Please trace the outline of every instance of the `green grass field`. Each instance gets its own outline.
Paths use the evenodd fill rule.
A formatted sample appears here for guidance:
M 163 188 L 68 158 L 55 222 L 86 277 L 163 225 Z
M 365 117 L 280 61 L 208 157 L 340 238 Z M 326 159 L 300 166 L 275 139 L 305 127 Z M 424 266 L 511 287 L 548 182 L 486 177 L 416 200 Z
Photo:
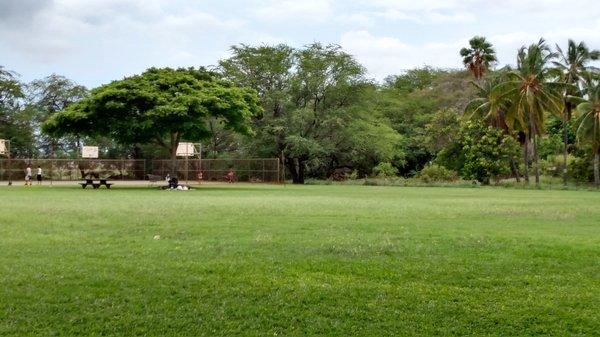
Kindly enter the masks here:
M 221 336 L 321 335 L 326 336 L 476 335 L 481 336 L 588 336 L 600 334 L 600 192 L 550 191 L 477 188 L 411 188 L 351 186 L 269 186 L 235 185 L 206 187 L 188 192 L 162 191 L 144 188 L 89 190 L 65 187 L 0 187 L 0 335 L 72 336 L 76 335 Z

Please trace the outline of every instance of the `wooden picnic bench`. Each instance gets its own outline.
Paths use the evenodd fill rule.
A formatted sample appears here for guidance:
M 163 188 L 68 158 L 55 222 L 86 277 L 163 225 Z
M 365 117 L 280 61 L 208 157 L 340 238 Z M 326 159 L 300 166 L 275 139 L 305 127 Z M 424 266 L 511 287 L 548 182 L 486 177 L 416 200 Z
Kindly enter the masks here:
M 152 186 L 153 184 L 164 180 L 164 179 L 162 176 L 153 174 L 147 174 L 146 176 L 148 177 L 149 185 Z
M 103 185 L 108 189 L 110 189 L 113 184 L 108 182 L 107 179 L 101 179 L 97 180 L 91 179 L 85 179 L 85 182 L 78 183 L 82 186 L 83 190 L 84 189 L 89 185 L 90 185 L 94 188 L 92 189 L 97 189 L 101 186 Z

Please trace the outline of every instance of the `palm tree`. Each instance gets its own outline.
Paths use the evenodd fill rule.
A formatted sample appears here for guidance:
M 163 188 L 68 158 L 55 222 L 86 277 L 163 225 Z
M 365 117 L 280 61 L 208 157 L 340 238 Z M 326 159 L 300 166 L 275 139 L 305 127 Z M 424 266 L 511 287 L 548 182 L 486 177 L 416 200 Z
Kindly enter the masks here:
M 559 60 L 552 62 L 560 72 L 562 81 L 573 86 L 564 93 L 565 101 L 565 107 L 562 116 L 563 122 L 564 162 L 563 181 L 566 187 L 568 180 L 567 167 L 568 151 L 568 125 L 571 118 L 574 103 L 566 98 L 569 96 L 581 96 L 579 88 L 579 85 L 582 80 L 582 76 L 587 69 L 588 63 L 592 60 L 597 60 L 600 56 L 600 51 L 596 50 L 590 51 L 583 41 L 577 44 L 573 40 L 569 39 L 567 48 L 565 53 L 557 44 L 556 48 L 558 52 Z
M 565 83 L 556 81 L 555 71 L 548 65 L 556 57 L 542 38 L 538 43 L 521 47 L 518 52 L 517 63 L 517 69 L 507 74 L 507 80 L 496 86 L 493 90 L 500 97 L 507 99 L 509 105 L 506 114 L 506 121 L 512 129 L 518 129 L 523 131 L 526 137 L 524 143 L 524 159 L 526 169 L 529 161 L 528 154 L 528 144 L 533 142 L 533 150 L 535 169 L 535 177 L 536 185 L 539 185 L 539 158 L 537 148 L 537 137 L 543 132 L 545 116 L 546 113 L 561 114 L 563 110 L 564 102 L 562 93 L 567 86 Z M 525 180 L 528 181 L 528 175 Z
M 493 49 L 492 44 L 487 41 L 485 37 L 475 36 L 469 42 L 470 48 L 461 48 L 460 54 L 463 59 L 463 63 L 467 69 L 471 72 L 478 81 L 482 78 L 485 72 L 491 67 L 493 63 L 497 61 L 494 48 Z
M 471 82 L 475 87 L 477 92 L 476 97 L 466 105 L 465 112 L 470 114 L 472 118 L 477 118 L 481 119 L 492 126 L 506 130 L 508 129 L 504 116 L 507 105 L 507 101 L 492 89 L 501 82 L 499 76 L 492 79 L 489 79 L 482 83 Z
M 585 100 L 577 106 L 576 112 L 578 116 L 577 125 L 577 135 L 578 139 L 588 142 L 591 146 L 594 154 L 594 179 L 596 187 L 600 187 L 600 81 L 589 78 L 585 84 Z
M 493 127 L 501 129 L 506 135 L 514 135 L 514 130 L 510 127 L 505 115 L 509 102 L 495 91 L 494 89 L 502 80 L 504 73 L 488 79 L 483 83 L 470 82 L 477 88 L 477 97 L 472 100 L 466 105 L 465 112 L 469 114 L 471 119 L 478 119 L 483 121 Z M 511 170 L 517 182 L 520 182 L 518 167 L 515 160 L 511 156 L 510 160 L 511 166 Z

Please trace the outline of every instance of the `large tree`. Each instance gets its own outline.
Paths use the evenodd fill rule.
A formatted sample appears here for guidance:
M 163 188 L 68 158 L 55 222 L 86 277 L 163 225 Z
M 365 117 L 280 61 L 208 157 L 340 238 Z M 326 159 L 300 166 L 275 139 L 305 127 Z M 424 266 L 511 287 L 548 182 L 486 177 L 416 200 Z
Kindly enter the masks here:
M 497 61 L 495 51 L 491 43 L 488 42 L 485 37 L 479 36 L 474 36 L 469 42 L 469 47 L 462 48 L 460 51 L 460 56 L 463 57 L 463 63 L 468 70 L 472 73 L 477 80 L 480 80 L 493 64 L 493 63 Z
M 422 68 L 414 69 L 393 77 L 389 77 L 384 85 L 380 87 L 374 103 L 374 110 L 384 118 L 389 119 L 393 129 L 403 136 L 404 140 L 403 151 L 405 155 L 401 163 L 393 163 L 399 167 L 399 173 L 405 176 L 410 176 L 421 170 L 428 163 L 436 158 L 438 152 L 428 145 L 429 131 L 427 125 L 433 121 L 439 111 L 451 111 L 455 113 L 462 111 L 467 103 L 473 98 L 474 88 L 471 84 L 472 78 L 468 71 L 447 70 L 424 67 Z
M 231 82 L 220 79 L 215 73 L 200 69 L 151 68 L 140 75 L 131 76 L 94 89 L 89 96 L 64 110 L 51 116 L 44 124 L 44 131 L 52 135 L 77 134 L 84 134 L 92 136 L 104 135 L 124 144 L 147 143 L 153 142 L 169 151 L 172 162 L 171 174 L 176 177 L 176 151 L 180 140 L 197 141 L 210 137 L 211 133 L 208 123 L 209 118 L 217 118 L 229 129 L 246 134 L 252 133 L 249 124 L 250 117 L 259 113 L 258 97 L 255 90 L 237 87 Z
M 19 76 L 15 72 L 7 70 L 0 65 L 0 139 L 7 139 L 11 141 L 11 152 L 13 156 L 25 156 L 30 157 L 36 154 L 34 130 L 32 121 L 31 110 L 26 107 L 25 102 L 25 97 L 24 86 L 19 80 Z
M 319 44 L 314 44 L 297 52 L 297 70 L 292 79 L 291 92 L 292 113 L 285 116 L 278 124 L 282 126 L 286 125 L 289 132 L 285 135 L 285 147 L 288 154 L 286 162 L 287 167 L 296 182 L 303 184 L 308 163 L 318 161 L 324 157 L 330 160 L 336 160 L 331 156 L 335 151 L 336 140 L 334 131 L 345 128 L 353 120 L 349 114 L 349 108 L 356 103 L 364 85 L 364 70 L 352 56 L 342 51 L 340 47 L 335 45 L 323 46 Z
M 36 80 L 32 82 L 27 86 L 28 90 L 28 106 L 34 114 L 34 119 L 37 128 L 56 113 L 62 111 L 72 104 L 84 98 L 88 94 L 88 90 L 84 87 L 61 75 L 53 74 L 42 79 Z M 81 134 L 75 134 L 58 137 L 42 133 L 38 140 L 38 147 L 43 154 L 53 157 L 67 155 L 75 155 L 81 146 Z
M 370 115 L 369 107 L 356 108 L 365 97 L 365 90 L 373 88 L 364 77 L 364 70 L 354 58 L 335 45 L 323 45 L 316 43 L 297 50 L 284 45 L 252 47 L 244 45 L 232 48 L 233 56 L 220 62 L 221 69 L 225 76 L 241 85 L 249 85 L 259 92 L 264 113 L 252 120 L 258 135 L 249 142 L 250 151 L 265 156 L 284 155 L 284 164 L 291 175 L 294 183 L 303 183 L 308 173 L 325 176 L 339 166 L 351 166 L 360 170 L 370 171 L 369 165 L 380 160 L 389 160 L 393 155 L 391 149 L 396 149 L 401 139 L 385 120 L 376 120 Z M 369 137 L 376 144 L 386 144 L 373 151 L 363 140 Z M 369 152 L 369 159 L 362 161 L 353 159 L 353 155 L 360 155 Z
M 559 60 L 553 62 L 561 74 L 561 79 L 571 86 L 564 92 L 565 96 L 565 107 L 562 115 L 563 123 L 563 140 L 564 144 L 563 155 L 564 164 L 563 179 L 564 185 L 567 186 L 568 176 L 568 148 L 569 134 L 568 129 L 574 107 L 574 103 L 567 97 L 574 96 L 581 96 L 581 92 L 579 86 L 591 60 L 597 60 L 600 56 L 600 51 L 596 50 L 590 50 L 584 42 L 575 43 L 573 40 L 569 39 L 567 48 L 564 52 L 557 44 L 556 48 L 558 52 Z
M 282 44 L 273 46 L 251 46 L 243 45 L 231 47 L 232 56 L 219 62 L 220 68 L 225 77 L 238 85 L 252 88 L 256 90 L 260 98 L 260 103 L 263 109 L 262 113 L 253 116 L 252 121 L 253 130 L 257 133 L 245 143 L 247 152 L 263 157 L 279 157 L 285 148 L 285 132 L 275 127 L 276 123 L 280 119 L 293 108 L 290 102 L 290 89 L 295 61 L 295 52 L 291 47 Z

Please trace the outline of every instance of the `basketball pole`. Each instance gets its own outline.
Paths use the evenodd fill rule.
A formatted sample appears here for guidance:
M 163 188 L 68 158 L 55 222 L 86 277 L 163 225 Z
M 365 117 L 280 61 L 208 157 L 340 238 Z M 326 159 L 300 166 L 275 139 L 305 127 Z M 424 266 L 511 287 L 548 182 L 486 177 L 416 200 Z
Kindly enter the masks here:
M 6 144 L 8 160 L 8 186 L 12 186 L 12 168 L 11 149 L 11 145 L 10 140 L 6 140 L 5 142 Z
M 188 182 L 189 174 L 188 158 L 189 154 L 187 152 L 185 158 L 186 180 L 186 185 L 189 186 L 189 180 Z
M 202 178 L 203 177 L 202 168 L 202 143 L 198 143 L 199 147 L 198 156 L 198 162 L 199 160 L 198 167 L 199 173 L 197 174 L 202 174 Z M 197 176 L 199 186 L 201 183 L 202 185 L 202 180 Z
M 283 179 L 283 186 L 286 187 L 286 178 L 285 173 L 286 169 L 285 164 L 285 160 L 284 151 L 281 151 L 282 171 Z

